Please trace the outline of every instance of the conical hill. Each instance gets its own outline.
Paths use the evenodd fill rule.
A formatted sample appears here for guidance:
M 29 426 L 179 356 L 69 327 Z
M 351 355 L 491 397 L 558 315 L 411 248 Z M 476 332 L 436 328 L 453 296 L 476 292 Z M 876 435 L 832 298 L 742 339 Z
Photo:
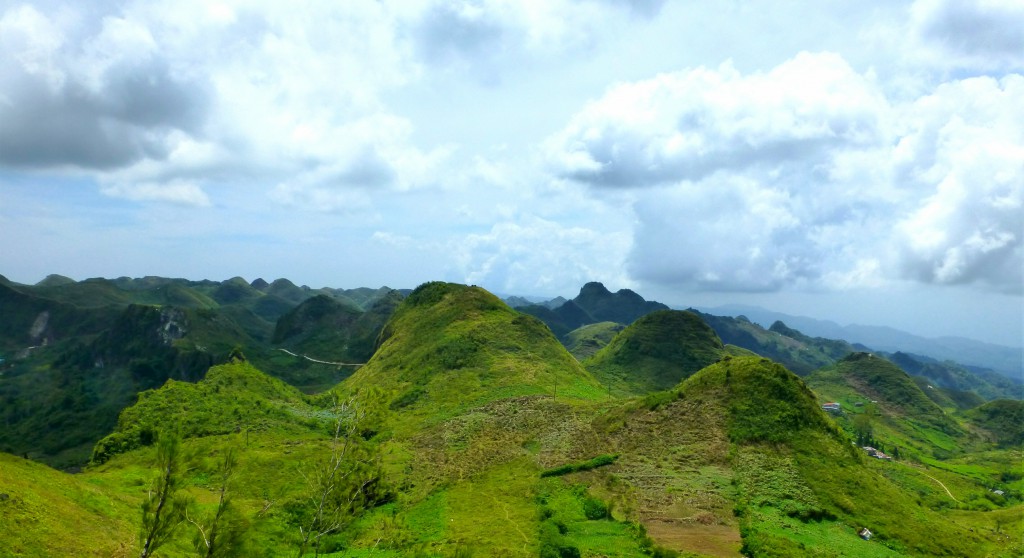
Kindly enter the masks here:
M 481 288 L 433 281 L 417 287 L 402 303 L 381 334 L 380 346 L 370 361 L 343 384 L 343 390 L 374 386 L 387 392 L 393 409 L 417 406 L 433 412 L 482 404 L 489 401 L 522 395 L 546 394 L 558 397 L 595 398 L 603 396 L 600 386 L 564 348 L 545 325 L 534 317 L 516 312 L 494 295 Z
M 712 329 L 698 316 L 692 312 L 669 310 L 661 310 L 643 316 L 615 336 L 610 343 L 583 364 L 600 381 L 617 390 L 630 394 L 639 394 L 671 388 L 698 370 L 713 363 L 723 356 L 723 345 Z
M 860 352 L 851 354 L 834 365 L 819 371 L 808 377 L 808 383 L 819 393 L 832 400 L 840 402 L 841 406 L 851 412 L 860 408 L 877 408 L 881 415 L 890 418 L 897 429 L 908 420 L 954 435 L 961 433 L 959 426 L 933 401 L 927 396 L 908 374 L 898 366 L 887 360 L 869 353 Z

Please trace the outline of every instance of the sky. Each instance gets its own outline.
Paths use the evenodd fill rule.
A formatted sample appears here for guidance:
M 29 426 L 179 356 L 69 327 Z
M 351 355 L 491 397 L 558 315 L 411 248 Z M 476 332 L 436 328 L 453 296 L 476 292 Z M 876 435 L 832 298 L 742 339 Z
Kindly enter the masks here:
M 198 1 L 0 2 L 0 275 L 31 284 L 53 273 L 73 277 L 285 278 L 314 287 L 413 287 L 430 279 L 476 284 L 501 294 L 573 297 L 587 280 L 681 307 L 745 304 L 847 324 L 886 325 L 926 336 L 956 335 L 1020 347 L 1024 329 L 1024 1 L 964 0 L 771 2 L 622 0 Z

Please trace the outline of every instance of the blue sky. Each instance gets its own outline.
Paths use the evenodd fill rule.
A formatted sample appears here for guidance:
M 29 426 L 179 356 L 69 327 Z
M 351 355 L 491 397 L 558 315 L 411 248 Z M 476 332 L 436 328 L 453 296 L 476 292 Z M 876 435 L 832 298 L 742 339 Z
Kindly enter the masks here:
M 0 2 L 0 275 L 31 284 L 54 272 L 76 278 L 158 275 L 204 279 L 285 277 L 315 287 L 412 286 L 434 278 L 482 285 L 498 293 L 568 297 L 592 279 L 674 305 L 749 304 L 846 323 L 888 325 L 928 336 L 958 335 L 1020 346 L 1022 335 L 1022 206 L 1024 179 L 1024 5 L 1013 0 L 760 3 L 558 0 L 275 2 Z

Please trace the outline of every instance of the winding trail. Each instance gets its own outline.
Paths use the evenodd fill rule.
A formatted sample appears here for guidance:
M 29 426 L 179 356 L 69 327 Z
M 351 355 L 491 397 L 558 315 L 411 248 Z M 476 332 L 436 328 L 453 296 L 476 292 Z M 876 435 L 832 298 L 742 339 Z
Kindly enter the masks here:
M 326 361 L 315 359 L 310 357 L 306 355 L 300 355 L 293 352 L 284 348 L 280 348 L 276 349 L 297 358 L 302 358 L 312 362 L 323 364 L 339 366 L 362 366 L 367 363 L 346 363 Z
M 948 488 L 938 479 L 926 473 L 924 468 L 920 466 L 904 463 L 905 466 L 911 467 L 917 470 L 923 475 L 934 481 L 943 488 L 943 489 L 951 499 L 958 503 L 963 503 L 955 498 Z
M 923 475 L 933 480 L 937 483 L 946 491 L 950 498 L 958 503 L 962 503 L 954 497 L 947 487 L 938 479 L 922 471 Z

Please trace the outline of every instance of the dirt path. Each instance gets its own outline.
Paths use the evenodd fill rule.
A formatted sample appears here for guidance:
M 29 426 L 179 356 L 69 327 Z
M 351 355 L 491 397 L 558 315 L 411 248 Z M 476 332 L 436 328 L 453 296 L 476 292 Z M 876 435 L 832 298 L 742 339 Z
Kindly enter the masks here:
M 954 497 L 947 487 L 938 479 L 927 474 L 922 471 L 922 474 L 933 480 L 937 483 L 946 491 L 950 498 L 959 503 L 962 503 Z
M 946 486 L 938 479 L 926 473 L 923 467 L 918 466 L 914 465 L 906 464 L 906 465 L 915 469 L 919 471 L 923 475 L 929 478 L 939 484 L 951 499 L 958 503 L 963 503 L 955 498 Z
M 312 362 L 323 364 L 341 366 L 362 366 L 366 363 L 345 363 L 325 361 L 312 358 L 306 355 L 300 355 L 286 349 L 280 348 L 278 350 L 286 353 L 297 358 L 302 358 Z

